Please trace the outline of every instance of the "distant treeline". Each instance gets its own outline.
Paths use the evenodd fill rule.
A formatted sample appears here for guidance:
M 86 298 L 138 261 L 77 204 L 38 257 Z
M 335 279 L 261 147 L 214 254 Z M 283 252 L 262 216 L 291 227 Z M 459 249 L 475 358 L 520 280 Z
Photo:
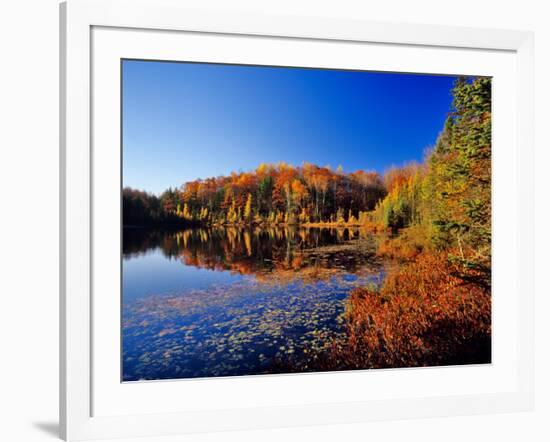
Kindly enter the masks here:
M 142 191 L 129 188 L 124 188 L 122 192 L 123 226 L 147 227 L 176 226 L 182 224 L 182 219 L 173 212 L 165 209 L 166 205 L 166 191 L 160 198 L 155 195 Z
M 340 168 L 335 170 L 307 163 L 298 168 L 281 162 L 276 165 L 261 163 L 255 171 L 236 173 L 226 176 L 201 179 L 186 183 L 179 189 L 168 189 L 159 197 L 129 188 L 123 189 L 124 224 L 152 224 L 168 222 L 211 224 L 270 224 L 325 223 L 359 223 L 366 219 L 367 212 L 372 211 L 387 193 L 386 185 L 379 173 L 360 170 L 352 173 L 346 173 Z

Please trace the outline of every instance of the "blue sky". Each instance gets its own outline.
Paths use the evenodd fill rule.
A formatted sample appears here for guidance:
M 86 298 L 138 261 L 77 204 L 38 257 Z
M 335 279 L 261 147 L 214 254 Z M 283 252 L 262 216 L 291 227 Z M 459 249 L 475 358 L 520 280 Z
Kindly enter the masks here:
M 282 161 L 299 166 L 305 161 L 321 165 L 342 166 L 347 172 L 361 169 L 382 172 L 392 165 L 401 165 L 411 160 L 421 161 L 426 149 L 433 145 L 443 125 L 452 100 L 451 89 L 456 77 L 312 69 L 124 60 L 123 68 L 123 185 L 159 194 L 168 187 L 178 187 L 187 181 L 255 169 L 261 162 L 276 163 Z

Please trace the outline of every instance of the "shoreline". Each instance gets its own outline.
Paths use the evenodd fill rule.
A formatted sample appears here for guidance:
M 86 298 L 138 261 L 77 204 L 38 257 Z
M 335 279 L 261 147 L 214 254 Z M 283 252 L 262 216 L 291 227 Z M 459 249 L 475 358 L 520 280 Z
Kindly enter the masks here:
M 382 233 L 387 232 L 387 229 L 373 223 L 366 224 L 362 223 L 350 223 L 322 222 L 314 223 L 310 222 L 306 223 L 278 223 L 268 224 L 251 222 L 253 223 L 209 223 L 205 224 L 197 223 L 177 225 L 173 223 L 157 225 L 122 225 L 122 229 L 148 229 L 171 230 L 180 230 L 196 228 L 284 228 L 288 228 L 292 227 L 297 228 L 353 228 L 357 229 L 362 228 L 370 230 L 374 233 Z

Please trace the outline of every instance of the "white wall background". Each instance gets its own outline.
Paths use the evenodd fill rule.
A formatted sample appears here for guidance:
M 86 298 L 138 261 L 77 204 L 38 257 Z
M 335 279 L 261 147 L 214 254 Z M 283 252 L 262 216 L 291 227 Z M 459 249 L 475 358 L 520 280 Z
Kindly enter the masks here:
M 0 197 L 0 441 L 44 441 L 57 439 L 58 338 L 58 0 L 4 0 L 0 6 Z M 534 30 L 536 34 L 536 94 L 537 192 L 536 235 L 537 241 L 536 346 L 536 412 L 530 413 L 417 420 L 309 428 L 215 434 L 158 439 L 162 441 L 305 441 L 364 440 L 403 441 L 544 441 L 550 440 L 549 337 L 550 287 L 547 280 L 550 244 L 548 230 L 549 209 L 548 180 L 550 158 L 547 137 L 543 138 L 550 114 L 550 17 L 544 1 L 465 0 L 455 1 L 431 0 L 331 0 L 254 0 L 210 1 L 181 0 L 185 4 L 260 11 L 378 20 Z M 157 439 L 138 439 L 144 442 Z

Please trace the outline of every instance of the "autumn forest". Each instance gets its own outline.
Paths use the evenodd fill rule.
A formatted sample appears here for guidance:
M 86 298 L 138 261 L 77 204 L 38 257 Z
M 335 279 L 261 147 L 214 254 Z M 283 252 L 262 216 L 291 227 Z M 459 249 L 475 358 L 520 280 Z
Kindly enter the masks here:
M 161 250 L 170 259 L 178 259 L 187 266 L 246 276 L 253 275 L 260 306 L 252 311 L 249 303 L 240 304 L 227 294 L 240 284 L 252 284 L 249 279 L 239 280 L 221 290 L 207 306 L 204 296 L 196 301 L 208 313 L 219 300 L 235 309 L 235 315 L 203 326 L 185 322 L 191 296 L 169 298 L 163 318 L 172 324 L 154 330 L 154 337 L 165 332 L 167 340 L 162 347 L 163 354 L 185 356 L 185 347 L 196 357 L 197 367 L 181 367 L 181 373 L 165 361 L 156 363 L 152 346 L 148 356 L 130 349 L 126 351 L 128 379 L 310 371 L 486 363 L 491 361 L 491 78 L 459 78 L 453 83 L 451 104 L 443 128 L 423 159 L 389 167 L 382 173 L 364 169 L 350 171 L 319 164 L 259 163 L 255 169 L 189 181 L 157 195 L 125 186 L 121 194 L 125 235 L 143 236 L 142 231 L 166 231 L 157 237 L 161 248 L 156 249 L 142 238 L 134 251 L 128 241 L 124 246 L 129 257 L 136 257 L 135 250 Z M 159 309 L 158 298 L 139 303 L 139 315 L 126 321 L 127 341 L 135 340 L 141 324 L 153 322 L 144 312 Z M 216 367 L 207 370 L 203 354 L 195 349 L 212 344 Z M 312 306 L 325 306 L 310 314 L 319 324 L 302 323 L 296 318 Z M 302 303 L 295 315 L 278 319 L 277 312 Z M 291 284 L 275 291 L 270 274 Z M 264 356 L 239 358 L 235 355 L 252 349 Z M 297 330 L 309 330 L 296 342 L 289 338 Z M 272 306 L 289 295 L 286 306 Z M 156 367 L 151 373 L 145 366 Z

